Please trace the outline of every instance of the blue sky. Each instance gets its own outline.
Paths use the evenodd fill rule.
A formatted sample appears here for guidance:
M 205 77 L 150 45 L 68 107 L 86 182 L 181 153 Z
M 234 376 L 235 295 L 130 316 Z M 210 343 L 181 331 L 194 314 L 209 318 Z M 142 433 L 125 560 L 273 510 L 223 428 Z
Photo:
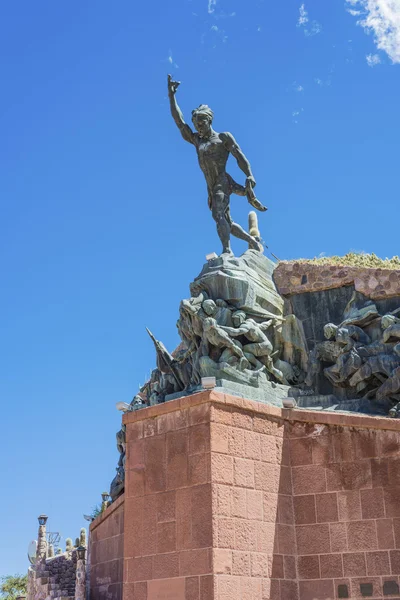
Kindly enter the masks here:
M 189 120 L 191 109 L 204 102 L 214 109 L 216 131 L 232 131 L 253 165 L 259 199 L 270 207 L 260 218 L 261 231 L 271 251 L 281 259 L 364 251 L 390 257 L 399 253 L 397 236 L 399 175 L 400 0 L 273 2 L 265 0 L 176 0 L 170 2 L 17 0 L 0 5 L 0 201 L 1 205 L 0 234 L 2 282 L 0 356 L 2 523 L 1 574 L 26 571 L 28 542 L 36 537 L 38 514 L 48 513 L 50 530 L 75 538 L 84 522 L 82 515 L 90 511 L 111 481 L 118 458 L 114 439 L 121 419 L 114 406 L 118 400 L 129 401 L 155 364 L 154 350 L 145 330 L 146 325 L 172 350 L 178 341 L 175 325 L 180 299 L 188 296 L 188 284 L 200 272 L 207 253 L 221 249 L 207 205 L 207 193 L 193 148 L 182 140 L 169 114 L 166 92 L 167 72 L 182 81 L 177 98 Z M 232 198 L 232 215 L 245 225 L 249 207 L 242 197 Z M 233 160 L 228 167 L 233 176 L 241 177 Z M 233 250 L 240 254 L 246 246 L 235 240 Z

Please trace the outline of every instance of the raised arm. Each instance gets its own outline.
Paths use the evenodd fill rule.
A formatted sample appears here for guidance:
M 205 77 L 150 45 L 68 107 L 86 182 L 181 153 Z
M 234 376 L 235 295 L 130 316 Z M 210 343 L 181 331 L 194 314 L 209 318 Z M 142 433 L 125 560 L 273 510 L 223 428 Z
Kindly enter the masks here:
M 236 328 L 234 328 L 226 326 L 220 326 L 221 330 L 222 329 L 232 337 L 236 337 L 244 334 L 248 332 L 248 328 L 244 326 Z
M 181 82 L 173 81 L 171 75 L 168 75 L 168 93 L 170 104 L 171 113 L 174 120 L 181 133 L 182 137 L 188 142 L 194 144 L 194 134 L 190 127 L 185 123 L 183 115 L 177 103 L 175 95 L 178 88 Z
M 227 149 L 233 155 L 236 160 L 239 167 L 247 177 L 246 184 L 249 183 L 253 188 L 256 184 L 256 183 L 252 173 L 250 164 L 243 152 L 237 143 L 235 139 L 231 133 L 222 133 L 221 136 Z

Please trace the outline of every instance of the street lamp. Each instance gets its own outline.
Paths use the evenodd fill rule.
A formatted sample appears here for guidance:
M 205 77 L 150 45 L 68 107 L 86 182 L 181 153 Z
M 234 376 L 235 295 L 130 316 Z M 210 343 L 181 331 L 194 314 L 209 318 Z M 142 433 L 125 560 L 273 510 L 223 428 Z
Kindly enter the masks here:
M 101 494 L 103 502 L 107 502 L 107 501 L 109 497 L 109 493 L 108 492 L 104 492 Z
M 78 547 L 77 548 L 77 556 L 79 560 L 85 560 L 86 549 L 84 546 L 80 546 Z
M 48 516 L 41 514 L 38 518 L 39 525 L 43 526 L 46 525 L 48 518 Z

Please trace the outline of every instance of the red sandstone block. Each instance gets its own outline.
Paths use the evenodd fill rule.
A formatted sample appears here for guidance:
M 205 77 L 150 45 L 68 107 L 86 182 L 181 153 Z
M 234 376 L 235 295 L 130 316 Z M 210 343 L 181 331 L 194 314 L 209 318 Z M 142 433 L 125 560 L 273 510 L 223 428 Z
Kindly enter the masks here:
M 290 439 L 290 448 L 291 464 L 292 466 L 309 465 L 313 463 L 312 450 L 312 440 L 309 438 L 301 438 L 297 439 Z
M 125 498 L 136 497 L 140 497 L 144 495 L 145 491 L 145 469 L 138 470 L 126 470 L 125 473 L 126 478 L 125 483 Z
M 231 516 L 232 500 L 232 487 L 220 484 L 212 484 L 212 490 L 213 498 L 216 502 L 213 502 L 213 514 L 220 516 Z
M 245 443 L 245 458 L 253 460 L 261 460 L 261 447 L 260 434 L 256 432 L 252 431 L 244 431 Z
M 338 514 L 337 495 L 335 491 L 330 493 L 316 494 L 315 498 L 316 504 L 317 522 L 333 522 L 338 521 Z
M 330 434 L 324 434 L 312 439 L 312 452 L 313 464 L 327 465 L 328 464 L 334 462 L 334 455 L 333 436 Z
M 161 598 L 172 598 L 175 600 L 185 600 L 185 578 L 176 578 L 156 580 L 148 581 L 148 591 L 147 600 L 157 600 Z
M 125 501 L 125 524 L 124 547 L 124 557 L 128 558 L 141 556 L 143 550 L 142 546 L 143 530 L 143 498 L 127 498 Z M 96 557 L 92 557 L 93 564 L 96 560 Z M 153 520 L 156 526 L 156 519 Z
M 279 553 L 288 555 L 292 554 L 296 554 L 296 548 L 295 527 L 292 525 L 285 525 L 279 524 L 275 527 L 277 528 L 278 542 Z
M 377 439 L 378 431 L 370 430 L 359 430 L 354 433 L 352 437 L 353 448 L 354 456 L 356 460 L 360 459 L 369 458 L 375 458 L 379 456 L 379 451 Z M 378 435 L 382 436 L 381 431 Z
M 232 412 L 230 407 L 226 407 L 219 405 L 211 405 L 210 420 L 214 422 L 222 423 L 226 425 L 232 425 Z
M 394 523 L 398 519 L 391 520 L 393 519 L 377 519 L 376 522 L 377 529 L 378 547 L 380 550 L 389 549 L 393 549 L 400 546 L 400 534 L 398 537 L 396 530 L 396 526 Z M 396 547 L 395 545 L 394 532 L 396 532 Z
M 269 563 L 269 556 L 263 553 L 251 553 L 251 577 L 269 577 L 269 572 L 270 568 Z
M 186 486 L 188 481 L 188 429 L 183 429 L 173 432 L 169 432 L 166 436 L 167 488 L 168 489 L 174 489 Z
M 299 579 L 320 579 L 321 575 L 320 576 L 319 557 L 316 555 L 311 555 L 309 556 L 299 556 L 297 560 L 297 564 L 298 574 Z
M 372 485 L 374 487 L 387 487 L 389 484 L 388 459 L 375 459 L 371 461 Z
M 296 526 L 297 549 L 299 554 L 313 554 L 328 553 L 331 551 L 330 544 L 329 524 L 316 524 L 314 525 L 302 525 Z
M 359 599 L 364 597 L 361 591 L 361 584 L 372 584 L 372 598 L 383 598 L 383 595 L 380 578 L 365 577 L 363 578 L 355 578 L 350 580 L 350 597 L 353 599 Z
M 393 529 L 395 541 L 395 546 L 396 548 L 400 548 L 400 519 L 398 518 L 394 519 L 393 520 Z M 378 523 L 380 521 L 377 521 L 377 525 Z
M 326 490 L 326 484 L 325 471 L 324 467 L 316 465 L 312 465 L 310 466 L 301 466 L 292 468 L 293 486 L 293 491 L 294 495 L 309 494 L 325 492 Z
M 326 555 L 321 555 L 320 559 L 321 579 L 329 579 L 334 578 L 343 577 L 342 554 L 328 554 Z
M 278 519 L 279 523 L 293 525 L 294 523 L 294 517 L 293 500 L 292 496 L 288 496 L 280 494 L 278 497 Z M 263 520 L 268 520 L 267 518 Z
M 389 483 L 388 481 L 389 486 L 400 486 L 400 458 L 393 458 L 388 460 L 388 475 Z
M 299 422 L 295 421 L 297 422 L 291 423 L 289 430 L 289 438 L 296 438 L 307 437 L 314 432 L 314 425 L 310 423 Z
M 156 420 L 157 426 L 157 434 L 159 435 L 167 433 L 167 432 L 175 430 L 175 414 L 173 411 L 172 413 L 162 414 L 158 416 Z
M 225 454 L 229 454 L 229 448 L 230 428 L 222 424 L 218 423 L 211 423 L 210 428 L 210 446 L 212 452 L 217 452 Z
M 355 521 L 347 523 L 347 533 L 349 550 L 360 551 L 375 550 L 377 547 L 377 540 L 376 525 L 375 521 Z
M 284 567 L 283 556 L 275 553 L 271 556 L 270 556 L 268 561 L 269 565 L 269 571 L 271 579 L 284 579 Z
M 232 551 L 228 549 L 213 549 L 213 573 L 217 574 L 232 575 Z
M 300 593 L 300 600 L 333 600 L 335 596 L 334 587 L 334 583 L 332 579 L 324 579 L 326 580 L 312 581 L 300 581 L 299 585 Z
M 396 457 L 400 456 L 400 432 L 396 431 L 390 431 L 386 430 L 386 431 L 381 432 L 380 447 L 380 456 L 384 458 L 385 457 Z
M 201 548 L 203 549 L 198 549 L 183 551 L 180 552 L 180 576 L 189 576 L 207 574 L 211 573 L 212 569 L 211 556 L 209 548 Z
M 391 552 L 390 550 L 390 555 L 391 573 L 397 575 L 400 573 L 400 550 L 392 550 Z
M 215 578 L 211 575 L 201 575 L 200 578 L 200 600 L 214 600 L 214 582 Z
M 232 411 L 232 426 L 237 427 L 244 429 L 251 430 L 253 429 L 253 420 L 252 413 L 236 409 Z
M 148 580 L 152 578 L 152 556 L 144 557 L 132 558 L 127 560 L 127 582 L 143 581 Z
M 197 486 L 192 489 L 192 506 L 191 510 L 192 532 L 192 548 L 200 548 L 212 546 L 212 499 L 211 484 L 207 484 L 205 485 Z M 189 514 L 185 516 L 189 519 Z
M 241 600 L 261 600 L 261 585 L 262 579 L 258 578 L 240 577 L 240 596 Z
M 245 457 L 245 430 L 240 429 L 231 427 L 229 429 L 229 437 L 228 444 L 229 454 L 234 456 L 241 457 Z
M 348 547 L 347 542 L 347 529 L 345 523 L 331 523 L 329 526 L 330 529 L 331 547 L 332 552 L 342 552 L 347 551 Z
M 247 517 L 247 511 L 246 488 L 232 488 L 231 492 L 232 510 L 232 516 L 241 518 L 246 519 Z
M 284 569 L 284 578 L 287 579 L 297 579 L 296 561 L 296 557 L 287 555 L 283 557 Z
M 249 460 L 240 458 L 233 458 L 233 469 L 234 485 L 242 487 L 254 488 L 255 484 L 254 469 L 254 461 Z
M 212 424 L 210 429 L 210 423 L 205 423 L 203 424 L 197 425 L 189 428 L 189 454 L 193 455 L 194 454 L 204 453 L 210 451 L 210 436 L 214 430 L 214 437 L 216 436 L 217 430 L 213 428 L 216 427 L 216 424 Z
M 153 579 L 159 579 L 175 577 L 179 576 L 179 552 L 171 552 L 164 554 L 158 554 L 153 556 Z
M 176 430 L 186 428 L 189 426 L 189 410 L 191 409 L 180 409 L 182 410 L 175 411 L 174 414 L 174 421 L 175 427 L 174 427 Z
M 246 517 L 249 519 L 259 520 L 263 521 L 263 493 L 262 491 L 246 489 L 246 500 L 247 512 Z M 234 491 L 231 496 L 234 497 Z
M 198 576 L 194 577 L 185 577 L 185 600 L 199 600 L 200 594 L 200 580 Z
M 134 442 L 142 438 L 143 436 L 143 421 L 138 421 L 140 422 L 129 423 L 127 424 L 126 429 L 126 441 L 127 443 Z
M 343 488 L 350 490 L 365 488 L 372 488 L 372 482 L 371 465 L 369 460 L 361 460 L 354 463 L 343 463 L 341 466 Z
M 199 454 L 189 455 L 188 460 L 188 485 L 191 486 L 208 483 L 210 480 L 210 463 L 211 459 L 209 453 L 205 454 Z
M 292 469 L 289 467 L 281 466 L 279 476 L 279 488 L 278 490 L 280 494 L 288 495 L 292 495 Z
M 147 581 L 139 582 L 124 585 L 123 597 L 127 600 L 147 600 Z M 95 598 L 97 596 L 94 594 Z
M 221 575 L 217 577 L 218 600 L 241 600 L 241 596 L 240 585 L 241 578 L 232 576 L 225 575 Z
M 364 519 L 372 519 L 381 518 L 385 517 L 385 510 L 384 505 L 383 492 L 382 488 L 376 488 L 373 490 L 360 490 L 361 497 L 362 517 Z
M 235 519 L 235 549 L 239 550 L 248 551 L 257 551 L 257 526 L 261 526 L 264 524 L 256 522 L 242 519 Z
M 192 509 L 192 488 L 187 488 L 185 489 L 178 489 L 176 492 L 176 516 L 177 538 L 177 549 L 188 549 L 192 547 L 192 523 L 190 517 Z
M 367 575 L 390 575 L 390 570 L 389 553 L 384 551 L 378 552 L 366 552 L 367 571 Z
M 127 443 L 126 452 L 126 460 L 130 468 L 132 468 L 139 464 L 143 465 L 144 461 L 144 440 L 142 439 L 135 442 L 131 442 Z
M 223 548 L 235 548 L 235 519 L 216 519 L 217 543 L 218 547 Z
M 254 473 L 255 485 L 256 489 L 265 491 L 271 493 L 277 493 L 279 490 L 280 474 L 281 476 L 280 470 L 278 465 L 274 465 L 255 461 L 254 464 Z
M 147 494 L 162 491 L 164 491 L 166 487 L 166 445 L 165 436 L 154 436 L 145 439 L 145 490 Z
M 291 465 L 290 448 L 290 440 L 288 439 L 284 439 L 283 438 L 281 457 L 279 453 L 280 449 L 279 438 L 276 438 L 278 455 L 277 456 L 277 460 L 278 464 L 283 464 L 281 465 L 289 466 Z
M 351 491 L 338 492 L 339 521 L 344 521 L 361 520 L 361 507 L 360 490 L 355 490 Z M 370 489 L 366 492 L 372 495 L 373 493 Z
M 338 589 L 340 585 L 343 586 L 347 586 L 347 589 L 350 593 L 350 580 L 346 578 L 342 578 L 338 579 L 335 579 L 334 582 L 334 586 L 336 595 L 334 596 L 335 600 L 337 598 L 339 598 L 338 593 Z
M 282 438 L 276 438 L 273 436 L 261 435 L 261 454 L 259 458 L 260 459 L 265 462 L 273 464 L 280 464 L 280 461 L 277 460 L 277 440 L 280 440 L 281 444 L 283 442 Z
M 285 496 L 278 496 L 278 494 L 274 493 L 263 492 L 263 521 L 275 523 L 278 518 L 278 498 Z
M 343 489 L 342 476 L 341 468 L 341 464 L 332 463 L 327 465 L 325 471 L 326 475 L 327 491 L 339 491 Z
M 300 598 L 299 593 L 299 589 L 297 581 L 283 580 L 280 582 L 281 594 L 281 600 L 299 600 Z
M 257 538 L 256 551 L 265 553 L 270 555 L 278 551 L 278 538 L 276 530 L 275 524 L 271 523 L 263 523 L 257 522 Z
M 143 434 L 145 438 L 151 436 L 153 436 L 157 434 L 157 422 L 155 418 L 151 418 L 153 419 L 146 419 L 143 423 Z
M 157 549 L 157 495 L 152 495 L 143 498 L 143 515 L 141 535 L 141 545 L 142 555 L 151 555 L 156 553 Z M 127 532 L 125 528 L 125 540 L 127 536 Z M 126 518 L 129 518 L 127 511 Z
M 175 521 L 176 495 L 175 490 L 169 492 L 161 493 L 156 496 L 157 502 L 157 521 L 162 522 Z
M 248 552 L 236 551 L 234 550 L 232 553 L 232 575 L 249 576 L 251 572 L 251 558 L 249 558 L 253 555 Z
M 157 552 L 160 553 L 168 552 L 172 552 L 176 550 L 176 523 L 174 522 L 159 523 L 157 527 Z M 146 532 L 144 528 L 144 535 L 146 535 Z
M 198 404 L 200 405 L 190 407 L 189 412 L 189 425 L 192 426 L 197 425 L 202 423 L 206 423 L 210 421 L 210 403 Z
M 293 499 L 295 522 L 298 525 L 316 523 L 316 516 L 315 495 L 304 495 L 302 496 L 294 496 Z
M 284 431 L 284 421 L 279 421 L 268 416 L 254 415 L 253 420 L 253 430 L 264 434 L 276 437 L 283 437 Z
M 212 453 L 211 456 L 211 480 L 216 483 L 233 484 L 233 457 L 222 454 Z
M 400 487 L 395 487 L 397 488 L 392 488 L 384 489 L 384 499 L 385 503 L 386 517 L 400 517 L 400 504 L 399 500 L 400 496 Z

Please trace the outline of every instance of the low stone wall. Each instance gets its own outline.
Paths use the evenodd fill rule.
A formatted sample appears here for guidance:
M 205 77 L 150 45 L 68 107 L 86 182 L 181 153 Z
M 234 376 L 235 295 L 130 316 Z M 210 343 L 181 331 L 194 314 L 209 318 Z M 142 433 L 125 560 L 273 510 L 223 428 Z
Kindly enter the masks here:
M 122 600 L 123 569 L 124 512 L 124 495 L 122 495 L 98 517 L 92 523 L 90 527 L 90 600 Z
M 400 295 L 400 271 L 391 269 L 368 268 L 334 265 L 323 265 L 305 262 L 297 262 L 279 262 L 274 272 L 274 280 L 281 295 L 285 296 L 307 292 L 326 290 L 350 285 L 354 285 L 355 290 L 374 300 L 384 299 Z
M 57 599 L 75 598 L 76 584 L 77 555 L 75 550 L 51 558 L 47 558 L 42 562 L 33 568 L 30 568 L 28 574 L 28 600 L 45 600 L 46 598 Z

